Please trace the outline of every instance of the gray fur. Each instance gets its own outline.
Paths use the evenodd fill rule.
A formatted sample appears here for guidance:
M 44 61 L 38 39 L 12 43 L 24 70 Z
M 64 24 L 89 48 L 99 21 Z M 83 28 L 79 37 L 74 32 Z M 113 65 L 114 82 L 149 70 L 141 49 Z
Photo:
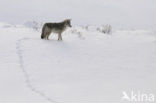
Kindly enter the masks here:
M 69 19 L 64 20 L 63 22 L 57 23 L 45 23 L 43 26 L 42 30 L 41 39 L 44 39 L 49 40 L 49 37 L 52 32 L 55 33 L 59 34 L 58 35 L 58 40 L 62 40 L 62 34 L 61 36 L 62 32 L 64 32 L 65 31 L 67 27 L 71 27 L 71 20 Z

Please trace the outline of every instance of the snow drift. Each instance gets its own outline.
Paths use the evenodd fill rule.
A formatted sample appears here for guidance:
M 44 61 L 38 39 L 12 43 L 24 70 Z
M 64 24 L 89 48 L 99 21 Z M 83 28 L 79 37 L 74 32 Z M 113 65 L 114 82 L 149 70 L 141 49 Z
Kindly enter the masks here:
M 155 60 L 156 62 L 156 47 L 156 37 L 154 32 L 141 30 L 127 31 L 115 31 L 110 35 L 104 34 L 100 32 L 87 30 L 80 27 L 77 27 L 70 29 L 63 33 L 63 41 L 58 43 L 56 35 L 51 35 L 50 40 L 40 40 L 40 33 L 28 28 L 22 26 L 5 28 L 0 23 L 0 67 L 0 77 L 1 84 L 0 89 L 0 102 L 5 103 L 10 103 L 10 101 L 13 103 L 44 103 L 48 102 L 67 103 L 128 103 L 128 101 L 121 101 L 122 95 L 122 91 L 126 91 L 128 92 L 132 90 L 139 91 L 156 94 L 155 89 L 156 82 L 155 81 L 156 65 Z M 73 29 L 77 31 L 78 33 L 73 32 Z M 78 35 L 80 32 L 81 36 Z

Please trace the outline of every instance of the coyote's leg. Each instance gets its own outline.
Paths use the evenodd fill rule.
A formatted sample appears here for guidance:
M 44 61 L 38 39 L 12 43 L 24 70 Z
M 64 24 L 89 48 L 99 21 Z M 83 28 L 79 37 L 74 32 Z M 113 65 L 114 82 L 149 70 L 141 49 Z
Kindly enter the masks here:
M 44 38 L 46 41 L 47 37 L 47 33 L 45 33 L 45 36 Z
M 48 40 L 48 35 L 46 35 L 46 40 Z
M 46 40 L 48 40 L 48 32 L 46 35 Z
M 62 36 L 60 32 L 58 35 L 58 40 L 62 40 Z
M 45 39 L 48 40 L 50 40 L 48 38 L 50 34 L 49 33 L 48 31 L 45 36 Z
M 48 28 L 45 28 L 45 39 L 48 40 L 49 40 L 49 36 L 51 32 L 50 28 L 46 27 Z
M 48 33 L 47 38 L 48 41 L 49 39 L 49 37 L 51 33 L 52 32 Z
M 60 37 L 58 33 L 58 42 Z

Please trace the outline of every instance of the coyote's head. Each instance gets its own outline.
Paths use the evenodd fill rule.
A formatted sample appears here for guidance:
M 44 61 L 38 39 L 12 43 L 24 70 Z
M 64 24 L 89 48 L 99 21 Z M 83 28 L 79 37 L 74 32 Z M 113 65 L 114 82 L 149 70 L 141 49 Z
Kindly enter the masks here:
M 65 21 L 64 19 L 65 26 L 68 27 L 72 27 L 71 24 L 71 19 L 66 19 Z

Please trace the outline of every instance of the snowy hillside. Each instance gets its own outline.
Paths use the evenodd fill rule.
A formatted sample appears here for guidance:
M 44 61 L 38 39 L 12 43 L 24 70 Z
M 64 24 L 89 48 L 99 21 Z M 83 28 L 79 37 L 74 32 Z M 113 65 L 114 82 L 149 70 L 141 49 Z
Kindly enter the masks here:
M 22 26 L 9 26 L 5 27 L 6 24 L 0 23 L 0 86 L 0 103 L 130 103 L 127 101 L 121 101 L 122 95 L 122 91 L 126 91 L 128 92 L 132 90 L 137 91 L 141 91 L 144 93 L 152 93 L 156 95 L 156 88 L 155 90 L 156 83 L 155 78 L 156 80 L 156 34 L 151 31 L 138 30 L 132 31 L 115 31 L 110 35 L 95 31 L 88 30 L 77 27 L 72 28 L 63 33 L 63 41 L 57 41 L 57 35 L 51 35 L 49 40 L 40 40 L 40 32 L 37 32 L 29 28 Z

